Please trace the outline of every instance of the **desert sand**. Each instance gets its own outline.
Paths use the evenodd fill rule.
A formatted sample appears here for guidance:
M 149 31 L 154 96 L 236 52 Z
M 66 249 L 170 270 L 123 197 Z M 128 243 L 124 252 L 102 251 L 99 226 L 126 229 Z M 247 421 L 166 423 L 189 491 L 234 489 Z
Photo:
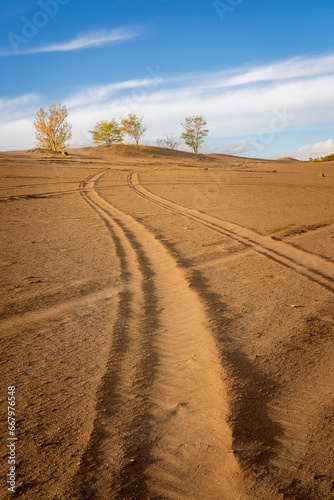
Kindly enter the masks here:
M 6 484 L 8 450 L 6 422 L 8 385 L 16 387 L 16 499 L 69 499 L 310 500 L 334 498 L 334 340 L 333 333 L 334 247 L 334 163 L 310 164 L 287 158 L 276 160 L 259 160 L 220 155 L 198 155 L 152 147 L 118 146 L 68 150 L 68 156 L 35 152 L 0 152 L 2 244 L 1 249 L 1 413 L 4 417 L 1 436 L 1 498 L 12 498 Z

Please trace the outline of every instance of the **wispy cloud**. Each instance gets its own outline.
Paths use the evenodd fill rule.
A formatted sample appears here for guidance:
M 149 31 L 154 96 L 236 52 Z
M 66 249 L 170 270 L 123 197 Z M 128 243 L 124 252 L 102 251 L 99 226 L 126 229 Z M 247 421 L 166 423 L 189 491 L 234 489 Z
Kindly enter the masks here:
M 255 141 L 249 138 L 245 138 L 238 141 L 236 141 L 232 143 L 225 144 L 223 152 L 226 154 L 231 155 L 237 155 L 246 154 L 252 152 L 254 148 L 251 144 Z
M 64 52 L 107 46 L 116 43 L 124 42 L 139 36 L 139 32 L 130 28 L 120 28 L 118 29 L 97 31 L 79 35 L 72 39 L 67 41 L 41 46 L 26 48 L 24 48 L 16 52 L 10 51 L 1 51 L 0 55 L 4 56 L 8 56 L 16 54 L 20 55 L 56 52 Z
M 222 83 L 225 86 L 232 86 L 263 82 L 284 80 L 330 74 L 334 72 L 334 54 L 331 54 L 315 58 L 297 57 L 287 60 L 277 62 L 269 65 L 256 67 L 249 70 L 243 71 L 239 74 L 233 75 L 223 80 Z
M 152 78 L 147 78 L 131 80 L 107 85 L 92 86 L 85 89 L 68 98 L 67 101 L 67 106 L 70 108 L 85 105 L 85 106 L 102 102 L 116 95 L 121 91 L 133 91 L 136 89 L 148 89 L 155 86 L 163 80 L 154 77 Z
M 40 97 L 36 94 L 30 93 L 19 97 L 13 98 L 0 99 L 0 124 L 13 120 L 17 117 L 20 118 L 24 117 L 29 116 L 38 104 L 40 99 Z
M 334 74 L 334 54 L 315 58 L 296 57 L 292 59 L 250 69 L 240 68 L 235 68 L 231 70 L 209 73 L 194 73 L 175 76 L 170 76 L 157 70 L 156 75 L 152 70 L 146 78 L 138 79 L 105 85 L 91 86 L 81 91 L 69 98 L 68 105 L 73 106 L 85 105 L 102 102 L 115 96 L 118 91 L 133 91 L 137 88 L 143 88 L 152 91 L 159 85 L 159 89 L 170 89 L 170 92 L 185 92 L 185 97 L 190 94 L 207 97 L 217 91 L 232 89 L 238 93 L 237 87 L 250 87 L 258 84 L 272 84 L 307 78 L 323 76 Z
M 38 99 L 38 95 L 33 93 L 29 93 L 31 94 L 26 94 L 22 96 L 13 98 L 0 98 L 0 112 L 3 113 L 6 111 L 11 111 L 21 106 L 24 106 Z
M 215 89 L 220 89 L 255 84 L 285 81 L 323 75 L 329 75 L 334 73 L 334 53 L 310 58 L 301 56 L 281 61 L 276 61 L 270 64 L 257 66 L 253 67 L 245 66 L 238 67 L 222 71 L 207 73 L 191 73 L 165 79 L 168 83 L 190 85 L 198 88 Z

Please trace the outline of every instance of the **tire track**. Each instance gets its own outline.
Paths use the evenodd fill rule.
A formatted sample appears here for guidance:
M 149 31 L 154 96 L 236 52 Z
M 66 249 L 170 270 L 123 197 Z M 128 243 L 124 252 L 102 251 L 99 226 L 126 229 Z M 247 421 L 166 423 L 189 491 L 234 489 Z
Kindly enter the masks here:
M 0 196 L 0 202 L 4 202 L 29 199 L 49 198 L 68 194 L 76 194 L 78 193 L 78 189 L 71 189 L 73 190 L 54 191 L 38 193 L 24 194 L 16 194 L 5 196 Z
M 89 177 L 80 184 L 81 194 L 85 201 L 95 210 L 105 223 L 115 243 L 118 257 L 121 264 L 122 277 L 125 282 L 124 290 L 120 293 L 116 322 L 113 329 L 112 346 L 106 372 L 101 384 L 96 411 L 96 416 L 90 441 L 82 460 L 82 464 L 74 482 L 75 496 L 81 498 L 147 498 L 147 490 L 144 473 L 150 449 L 149 436 L 141 430 L 148 426 L 150 419 L 150 402 L 147 396 L 150 382 L 156 361 L 154 343 L 151 337 L 155 330 L 157 315 L 155 311 L 155 302 L 153 284 L 150 280 L 150 271 L 141 257 L 136 251 L 136 243 L 129 233 L 126 237 L 121 224 L 114 222 L 106 210 L 89 190 L 93 188 L 96 174 Z M 149 341 L 149 356 L 143 355 L 146 351 L 146 346 Z M 151 314 L 151 324 L 146 320 L 149 313 Z
M 111 286 L 95 292 L 89 293 L 82 296 L 68 299 L 64 299 L 64 301 L 42 308 L 21 312 L 17 312 L 8 317 L 0 318 L 0 329 L 4 331 L 3 336 L 5 337 L 12 328 L 33 323 L 40 323 L 40 321 L 45 319 L 56 318 L 73 310 L 88 309 L 97 305 L 107 300 L 114 300 L 119 290 L 119 287 Z
M 137 173 L 130 173 L 128 176 L 128 184 L 131 190 L 145 199 L 173 212 L 191 219 L 217 232 L 233 239 L 244 245 L 246 247 L 251 248 L 262 255 L 280 264 L 293 270 L 299 274 L 331 291 L 334 291 L 334 264 L 324 259 L 319 256 L 302 250 L 277 239 L 270 237 L 261 235 L 249 229 L 240 226 L 202 213 L 194 209 L 189 209 L 167 200 L 150 192 L 140 184 Z
M 80 188 L 76 187 L 78 188 L 73 189 L 43 192 L 31 193 L 15 194 L 17 193 L 11 194 L 13 195 L 0 196 L 0 203 L 3 202 L 32 199 L 37 199 L 50 198 L 65 195 L 72 194 L 76 194 L 80 193 Z M 2 189 L 9 191 L 18 189 L 15 187 L 7 187 Z M 115 184 L 113 185 L 104 187 L 103 189 L 108 189 L 112 187 L 118 187 L 119 184 Z M 25 186 L 26 188 L 31 186 Z
M 127 283 L 120 299 L 117 323 L 114 328 L 114 339 L 107 372 L 102 383 L 92 437 L 82 462 L 82 466 L 75 481 L 75 489 L 85 498 L 143 498 L 192 499 L 243 500 L 247 498 L 243 491 L 238 464 L 230 451 L 232 440 L 231 430 L 226 422 L 227 398 L 219 355 L 202 305 L 196 293 L 189 286 L 182 272 L 171 255 L 159 241 L 139 223 L 110 204 L 95 191 L 95 184 L 107 171 L 87 177 L 80 185 L 83 198 L 102 218 L 114 239 Z

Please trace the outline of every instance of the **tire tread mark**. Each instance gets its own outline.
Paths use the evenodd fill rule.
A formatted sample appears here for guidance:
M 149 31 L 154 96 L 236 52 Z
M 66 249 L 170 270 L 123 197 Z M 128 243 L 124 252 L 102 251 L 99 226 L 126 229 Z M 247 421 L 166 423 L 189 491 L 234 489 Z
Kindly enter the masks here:
M 73 481 L 71 493 L 81 498 L 93 499 L 105 497 L 117 499 L 128 498 L 148 498 L 144 471 L 150 462 L 150 448 L 149 433 L 142 430 L 150 427 L 150 403 L 147 396 L 151 382 L 154 378 L 156 360 L 153 336 L 157 326 L 158 316 L 155 304 L 154 285 L 150 278 L 152 274 L 147 263 L 140 253 L 140 249 L 134 238 L 122 225 L 120 221 L 112 220 L 107 211 L 90 197 L 91 188 L 87 189 L 87 185 L 97 176 L 95 172 L 81 182 L 79 187 L 82 197 L 103 220 L 115 243 L 117 254 L 121 264 L 122 277 L 126 282 L 125 288 L 119 295 L 117 319 L 113 329 L 113 340 L 105 375 L 102 380 L 96 408 L 96 415 L 89 443 L 82 458 L 80 469 Z M 150 358 L 138 356 L 149 347 Z M 137 266 L 136 277 L 132 274 L 133 265 Z M 135 463 L 131 463 L 131 457 L 136 457 Z M 128 265 L 131 257 L 132 264 Z

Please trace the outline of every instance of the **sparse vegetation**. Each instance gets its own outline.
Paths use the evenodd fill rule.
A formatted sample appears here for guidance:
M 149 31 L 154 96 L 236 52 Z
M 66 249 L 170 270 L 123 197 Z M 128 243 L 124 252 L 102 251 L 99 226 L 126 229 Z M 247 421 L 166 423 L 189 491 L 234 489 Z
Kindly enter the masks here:
M 60 151 L 68 147 L 67 141 L 71 139 L 72 135 L 71 131 L 72 127 L 67 121 L 68 111 L 67 113 L 66 105 L 63 106 L 54 104 L 49 107 L 49 112 L 47 112 L 42 108 L 37 112 L 37 117 L 33 123 L 36 129 L 36 146 L 45 150 L 56 152 Z
M 172 134 L 168 136 L 166 134 L 165 139 L 158 139 L 156 142 L 156 143 L 158 147 L 165 147 L 170 149 L 173 150 L 177 149 L 180 143 L 176 140 L 176 138 L 174 134 Z
M 317 163 L 320 162 L 325 162 L 334 161 L 334 154 L 333 154 L 323 157 L 319 157 L 312 159 L 314 158 L 309 158 L 309 162 Z
M 147 128 L 143 121 L 143 117 L 139 117 L 135 114 L 130 113 L 127 118 L 121 120 L 121 132 L 122 132 L 134 138 L 137 146 L 140 139 L 147 129 Z
M 123 140 L 123 133 L 120 128 L 119 124 L 118 124 L 114 118 L 110 121 L 104 120 L 98 121 L 93 130 L 89 131 L 92 135 L 93 143 L 96 145 L 104 145 L 108 146 L 115 143 L 121 143 Z
M 186 118 L 185 123 L 180 124 L 185 128 L 185 132 L 181 133 L 181 137 L 189 147 L 193 148 L 194 152 L 197 153 L 200 146 L 204 143 L 204 139 L 208 134 L 209 130 L 204 128 L 207 124 L 203 116 L 197 115 L 198 116 L 193 116 Z

